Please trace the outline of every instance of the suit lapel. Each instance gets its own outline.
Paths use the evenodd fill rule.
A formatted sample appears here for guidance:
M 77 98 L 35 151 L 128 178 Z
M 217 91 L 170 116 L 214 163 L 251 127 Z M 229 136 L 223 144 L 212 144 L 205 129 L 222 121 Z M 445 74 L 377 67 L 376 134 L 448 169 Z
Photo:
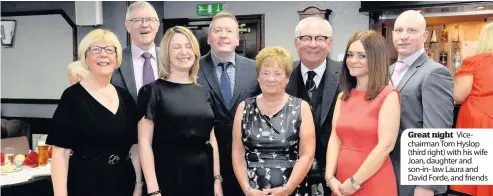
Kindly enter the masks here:
M 137 92 L 134 73 L 133 66 L 133 61 L 131 51 L 131 46 L 129 46 L 124 49 L 122 53 L 123 59 L 120 69 L 121 73 L 127 89 L 132 96 L 136 99 L 137 93 Z
M 326 70 L 324 73 L 325 78 L 324 81 L 324 88 L 322 100 L 321 117 L 321 124 L 322 126 L 325 122 L 327 117 L 331 106 L 334 99 L 335 98 L 338 91 L 339 85 L 339 69 L 336 67 L 337 65 L 330 63 L 334 61 L 327 59 L 326 64 Z
M 295 67 L 290 78 L 286 88 L 286 92 L 292 96 L 297 97 L 298 97 L 298 78 L 301 78 L 301 65 L 300 61 L 295 61 L 294 64 Z
M 217 78 L 215 72 L 215 68 L 212 59 L 211 55 L 212 55 L 210 51 L 209 53 L 207 53 L 204 59 L 206 63 L 202 65 L 201 66 L 202 69 L 201 69 L 210 87 L 215 94 L 220 98 L 222 103 L 224 103 L 224 101 Z
M 247 86 L 246 85 L 247 80 L 243 80 L 238 76 L 242 76 L 245 71 L 245 66 L 242 66 L 242 60 L 240 56 L 236 54 L 234 55 L 236 55 L 235 60 L 236 60 L 235 69 L 235 79 L 234 92 L 230 103 L 231 103 L 229 108 L 227 109 L 231 110 L 233 105 L 235 105 L 237 100 L 238 100 L 240 93 L 243 92 L 243 87 Z
M 428 58 L 427 54 L 425 53 L 423 53 L 411 66 L 400 81 L 397 87 L 398 91 L 400 92 L 410 79 L 418 70 Z M 395 63 L 392 68 L 392 71 L 395 66 Z

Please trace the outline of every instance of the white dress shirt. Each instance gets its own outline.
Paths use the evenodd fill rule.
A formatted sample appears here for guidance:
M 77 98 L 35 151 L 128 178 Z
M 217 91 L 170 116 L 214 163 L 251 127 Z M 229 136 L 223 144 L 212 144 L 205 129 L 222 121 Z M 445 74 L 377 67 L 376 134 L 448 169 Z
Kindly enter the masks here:
M 145 52 L 149 52 L 151 55 L 151 60 L 150 58 L 152 68 L 153 70 L 155 79 L 159 78 L 158 68 L 157 57 L 156 48 L 154 45 L 147 51 L 145 51 L 138 47 L 132 43 L 131 46 L 132 59 L 133 63 L 134 75 L 137 91 L 138 93 L 139 89 L 143 86 L 143 67 L 145 60 L 141 55 Z

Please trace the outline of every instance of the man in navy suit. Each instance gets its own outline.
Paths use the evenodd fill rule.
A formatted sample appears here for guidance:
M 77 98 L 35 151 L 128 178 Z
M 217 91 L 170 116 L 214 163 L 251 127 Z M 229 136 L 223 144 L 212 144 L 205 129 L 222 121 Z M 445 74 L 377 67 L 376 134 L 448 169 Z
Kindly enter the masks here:
M 158 59 L 159 49 L 155 46 L 154 42 L 160 23 L 158 16 L 152 5 L 144 1 L 139 1 L 134 3 L 133 3 L 128 7 L 126 15 L 125 26 L 131 38 L 131 45 L 124 48 L 122 52 L 122 65 L 112 74 L 111 83 L 116 86 L 126 89 L 132 96 L 136 103 L 138 91 L 142 86 L 155 80 L 159 77 L 159 68 Z
M 220 165 L 220 172 L 223 178 L 222 185 L 224 196 L 230 196 L 243 195 L 243 191 L 239 185 L 233 171 L 232 162 L 232 130 L 234 119 L 234 115 L 239 104 L 246 99 L 260 94 L 255 67 L 255 61 L 241 56 L 235 53 L 235 49 L 239 44 L 239 29 L 237 19 L 231 14 L 226 12 L 222 12 L 215 15 L 210 23 L 207 43 L 211 46 L 211 51 L 201 57 L 198 83 L 211 90 L 211 97 L 215 108 L 216 122 L 214 128 L 214 133 L 216 137 L 219 151 Z M 215 187 L 221 186 L 220 177 L 215 180 Z

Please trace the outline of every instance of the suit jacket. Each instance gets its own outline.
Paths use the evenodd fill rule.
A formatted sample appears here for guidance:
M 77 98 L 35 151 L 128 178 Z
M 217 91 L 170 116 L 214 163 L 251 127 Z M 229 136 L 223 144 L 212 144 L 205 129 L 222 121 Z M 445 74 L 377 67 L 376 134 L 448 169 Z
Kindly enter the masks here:
M 452 128 L 453 120 L 453 111 L 454 107 L 453 100 L 453 83 L 451 74 L 446 67 L 429 59 L 426 53 L 423 53 L 410 67 L 398 84 L 397 89 L 400 93 L 401 99 L 401 115 L 399 133 L 397 141 L 393 151 L 390 155 L 394 167 L 394 171 L 399 185 L 399 196 L 408 196 L 413 194 L 415 186 L 404 186 L 400 185 L 400 138 L 403 131 L 410 128 Z M 437 194 L 443 193 L 447 190 L 447 186 L 430 185 L 421 187 L 432 190 Z M 394 63 L 390 68 L 390 72 L 392 75 L 395 65 Z
M 239 104 L 246 99 L 257 95 L 260 93 L 255 66 L 255 61 L 238 55 L 235 56 L 235 84 L 230 107 L 225 106 L 222 94 L 220 89 L 220 85 L 216 75 L 215 69 L 210 52 L 200 58 L 200 69 L 198 75 L 198 83 L 211 91 L 211 97 L 214 107 L 216 121 L 214 127 L 215 135 L 217 140 L 220 157 L 221 174 L 226 178 L 225 174 L 229 174 L 233 173 L 232 164 L 232 131 L 235 113 Z
M 136 86 L 134 71 L 132 55 L 131 50 L 131 46 L 128 46 L 123 49 L 122 54 L 122 63 L 120 67 L 113 72 L 111 80 L 111 84 L 118 86 L 128 91 L 131 95 L 135 102 L 137 102 L 137 98 L 138 92 Z M 156 54 L 159 56 L 159 49 L 160 48 L 156 47 Z M 157 59 L 158 69 L 160 69 L 159 60 L 159 58 Z M 158 71 L 159 74 L 159 70 Z
M 334 61 L 327 57 L 326 64 L 326 70 L 324 71 L 324 75 L 325 79 L 320 82 L 324 82 L 324 88 L 322 97 L 322 101 L 320 104 L 321 110 L 321 114 L 313 114 L 314 118 L 321 119 L 320 124 L 315 126 L 316 136 L 316 147 L 315 158 L 317 161 L 319 168 L 323 169 L 325 168 L 326 152 L 329 138 L 331 133 L 332 121 L 333 113 L 337 97 L 340 91 L 339 86 L 339 71 L 341 67 L 341 63 Z M 303 91 L 306 89 L 298 89 L 298 83 L 304 81 L 298 81 L 301 77 L 301 61 L 297 61 L 293 63 L 295 67 L 291 76 L 290 77 L 289 82 L 286 88 L 286 92 L 292 96 L 298 97 L 298 91 Z

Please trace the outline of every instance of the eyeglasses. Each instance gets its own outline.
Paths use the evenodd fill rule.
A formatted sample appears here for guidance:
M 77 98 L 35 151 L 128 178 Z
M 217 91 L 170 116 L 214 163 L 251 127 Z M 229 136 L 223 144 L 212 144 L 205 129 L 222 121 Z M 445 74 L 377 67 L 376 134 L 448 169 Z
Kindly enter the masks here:
M 148 23 L 153 22 L 155 22 L 159 20 L 156 18 L 145 18 L 139 17 L 141 18 L 135 18 L 128 20 L 134 23 L 135 24 L 142 24 L 144 21 Z
M 267 78 L 271 76 L 275 78 L 276 79 L 280 79 L 285 77 L 286 75 L 287 74 L 279 73 L 275 73 L 263 72 L 259 75 L 266 78 Z
M 106 53 L 107 54 L 112 54 L 116 52 L 116 47 L 114 46 L 101 47 L 97 46 L 90 46 L 87 50 L 93 54 L 100 54 L 103 49 Z
M 414 28 L 409 28 L 404 30 L 403 28 L 396 28 L 398 29 L 394 29 L 393 32 L 399 35 L 402 34 L 405 30 L 407 34 L 415 34 L 419 33 L 419 30 Z
M 297 37 L 301 42 L 301 43 L 306 45 L 311 43 L 314 38 L 316 44 L 318 45 L 322 45 L 330 38 L 327 36 L 316 36 L 302 35 Z

